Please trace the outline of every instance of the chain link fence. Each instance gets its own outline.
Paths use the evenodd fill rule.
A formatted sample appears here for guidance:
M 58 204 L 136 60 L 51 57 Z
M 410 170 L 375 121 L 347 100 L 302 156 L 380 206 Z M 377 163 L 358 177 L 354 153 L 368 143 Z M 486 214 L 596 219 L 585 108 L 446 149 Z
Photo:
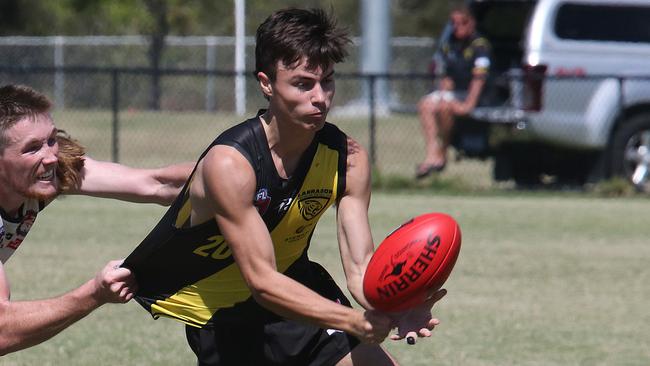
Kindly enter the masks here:
M 25 84 L 45 93 L 55 101 L 57 126 L 66 130 L 88 147 L 88 154 L 98 159 L 112 160 L 135 166 L 149 167 L 196 159 L 205 147 L 223 130 L 253 115 L 267 105 L 252 74 L 253 57 L 246 58 L 246 72 L 234 73 L 234 39 L 226 37 L 175 37 L 169 38 L 161 69 L 148 68 L 146 39 L 141 37 L 43 38 L 0 38 L 0 84 L 15 83 Z M 495 187 L 495 178 L 511 183 L 526 184 L 541 182 L 553 175 L 580 183 L 588 181 L 591 174 L 600 169 L 603 178 L 615 164 L 612 147 L 619 146 L 619 174 L 628 163 L 628 175 L 648 175 L 637 170 L 650 165 L 650 159 L 643 155 L 643 147 L 650 147 L 650 138 L 645 138 L 650 123 L 637 122 L 641 127 L 622 136 L 617 127 L 620 122 L 644 111 L 636 108 L 633 115 L 624 115 L 624 108 L 650 95 L 650 79 L 610 76 L 546 77 L 544 84 L 519 73 L 505 75 L 494 81 L 498 104 L 476 109 L 471 118 L 457 122 L 459 127 L 446 169 L 435 178 L 473 189 Z M 394 39 L 392 43 L 392 60 L 390 72 L 381 76 L 358 73 L 358 47 L 352 47 L 348 61 L 337 66 L 337 93 L 328 119 L 369 149 L 378 178 L 393 178 L 398 182 L 413 182 L 416 165 L 424 159 L 424 143 L 416 107 L 420 98 L 430 91 L 434 81 L 426 71 L 433 46 L 432 39 Z M 537 98 L 554 107 L 552 111 L 524 113 L 520 107 L 530 103 L 531 93 L 524 92 L 537 85 Z M 572 144 L 582 152 L 570 155 L 562 148 Z M 246 52 L 253 55 L 253 39 L 248 39 Z M 158 108 L 151 108 L 154 94 L 158 100 Z M 597 147 L 605 139 L 606 150 Z M 243 94 L 236 85 L 243 81 Z M 610 107 L 593 109 L 594 104 Z M 554 143 L 541 145 L 540 140 Z
M 138 36 L 118 37 L 0 37 L 0 84 L 19 83 L 28 85 L 47 94 L 55 102 L 57 125 L 65 129 L 88 146 L 89 154 L 101 159 L 111 159 L 138 166 L 160 165 L 188 159 L 195 159 L 204 147 L 222 130 L 254 114 L 266 105 L 252 72 L 254 65 L 254 39 L 246 38 L 246 73 L 235 73 L 235 39 L 231 37 L 168 37 L 160 70 L 149 69 L 147 38 Z M 426 72 L 433 48 L 433 38 L 394 38 L 392 42 L 392 64 L 388 75 L 373 78 L 373 83 L 385 86 L 390 77 L 390 91 L 374 87 L 375 93 L 370 93 L 371 83 L 367 77 L 358 73 L 360 52 L 358 39 L 354 39 L 347 62 L 337 65 L 337 93 L 330 120 L 340 125 L 368 148 L 373 145 L 376 167 L 389 174 L 412 175 L 417 159 L 411 158 L 422 153 L 419 125 L 414 114 L 414 103 L 433 85 Z M 155 77 L 160 79 L 159 111 L 151 110 Z M 388 146 L 401 150 L 408 160 L 392 158 Z M 237 78 L 243 78 L 245 87 L 244 94 L 235 93 Z M 375 142 L 370 141 L 370 115 L 374 113 Z M 420 74 L 400 79 L 392 74 Z M 244 113 L 236 108 L 244 104 Z

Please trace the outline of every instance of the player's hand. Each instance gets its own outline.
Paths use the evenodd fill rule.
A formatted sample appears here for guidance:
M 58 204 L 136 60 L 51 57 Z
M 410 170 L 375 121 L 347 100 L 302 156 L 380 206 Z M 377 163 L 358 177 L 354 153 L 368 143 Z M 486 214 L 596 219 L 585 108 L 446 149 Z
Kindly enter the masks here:
M 353 335 L 359 339 L 362 343 L 379 344 L 387 337 L 394 326 L 393 320 L 385 314 L 374 310 L 367 310 L 362 313 L 360 318 L 353 324 Z
M 133 298 L 137 290 L 137 285 L 134 276 L 130 270 L 126 268 L 120 267 L 122 260 L 116 260 L 108 263 L 95 277 L 95 295 L 101 303 L 122 303 L 127 302 Z
M 409 344 L 415 344 L 419 337 L 430 337 L 434 328 L 440 323 L 438 319 L 432 317 L 431 311 L 434 304 L 444 297 L 447 292 L 444 288 L 430 294 L 429 299 L 420 305 L 411 309 L 400 312 L 393 315 L 397 326 L 397 334 L 391 335 L 390 340 L 401 340 L 406 338 Z

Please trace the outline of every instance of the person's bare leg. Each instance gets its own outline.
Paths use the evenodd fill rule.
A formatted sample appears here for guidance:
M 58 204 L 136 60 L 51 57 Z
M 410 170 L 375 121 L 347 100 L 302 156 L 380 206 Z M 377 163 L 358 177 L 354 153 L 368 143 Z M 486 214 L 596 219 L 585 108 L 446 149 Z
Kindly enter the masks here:
M 419 114 L 419 118 L 425 143 L 425 159 L 417 166 L 417 176 L 424 175 L 431 166 L 438 166 L 444 162 L 444 156 L 441 155 L 441 147 L 438 138 L 439 132 L 438 123 L 436 119 L 437 112 L 440 104 L 446 104 L 443 102 L 437 103 L 430 98 L 423 98 L 418 105 Z
M 447 151 L 450 145 L 451 141 L 451 134 L 453 129 L 454 123 L 454 116 L 451 104 L 446 102 L 438 111 L 438 129 L 439 149 L 438 154 L 441 158 L 441 164 L 445 164 L 447 159 Z
M 400 364 L 385 350 L 380 345 L 361 344 L 356 347 L 347 355 L 337 363 L 337 366 L 395 366 Z

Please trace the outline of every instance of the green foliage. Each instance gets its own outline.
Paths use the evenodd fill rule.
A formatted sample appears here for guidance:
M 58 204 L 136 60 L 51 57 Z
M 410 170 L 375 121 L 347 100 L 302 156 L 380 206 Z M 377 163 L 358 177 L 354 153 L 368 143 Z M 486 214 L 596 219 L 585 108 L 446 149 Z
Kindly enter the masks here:
M 452 2 L 448 1 L 412 0 L 400 0 L 392 2 L 393 26 L 393 33 L 397 36 L 411 36 L 434 37 L 438 35 L 442 30 L 447 21 L 449 12 Z
M 632 184 L 626 179 L 622 177 L 615 177 L 599 182 L 592 187 L 590 191 L 599 196 L 606 197 L 628 197 L 636 195 L 638 193 Z
M 13 35 L 24 35 L 43 36 L 57 34 L 52 32 L 59 28 L 69 17 L 70 12 L 65 3 L 66 2 L 31 0 L 4 0 L 0 2 L 0 36 Z
M 50 35 L 118 35 L 151 34 L 159 30 L 156 26 L 153 9 L 164 12 L 169 28 L 169 35 L 234 35 L 234 1 L 192 0 L 69 0 L 51 1 L 29 0 L 3 0 L 0 4 L 0 36 L 15 35 L 43 36 Z M 393 36 L 435 36 L 442 28 L 447 18 L 449 1 L 410 0 L 391 1 L 391 11 L 393 15 Z M 246 0 L 246 34 L 254 35 L 258 25 L 272 12 L 278 9 L 289 7 L 319 7 L 332 10 L 341 25 L 348 27 L 353 35 L 360 35 L 359 18 L 359 1 L 343 0 Z
M 246 30 L 247 34 L 254 35 L 259 24 L 269 15 L 274 11 L 279 9 L 292 7 L 309 8 L 319 7 L 327 10 L 331 10 L 338 20 L 340 25 L 348 27 L 352 34 L 358 34 L 358 5 L 359 1 L 341 0 L 287 0 L 283 1 L 247 1 L 246 5 L 247 19 Z

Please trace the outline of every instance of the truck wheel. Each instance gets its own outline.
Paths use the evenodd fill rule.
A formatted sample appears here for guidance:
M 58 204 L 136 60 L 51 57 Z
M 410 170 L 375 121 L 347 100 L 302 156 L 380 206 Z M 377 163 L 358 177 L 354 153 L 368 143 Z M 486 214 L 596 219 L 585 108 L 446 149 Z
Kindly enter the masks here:
M 612 174 L 616 176 L 621 176 L 627 179 L 640 191 L 650 191 L 650 114 L 641 114 L 631 118 L 622 125 L 615 134 L 613 142 L 612 155 Z

